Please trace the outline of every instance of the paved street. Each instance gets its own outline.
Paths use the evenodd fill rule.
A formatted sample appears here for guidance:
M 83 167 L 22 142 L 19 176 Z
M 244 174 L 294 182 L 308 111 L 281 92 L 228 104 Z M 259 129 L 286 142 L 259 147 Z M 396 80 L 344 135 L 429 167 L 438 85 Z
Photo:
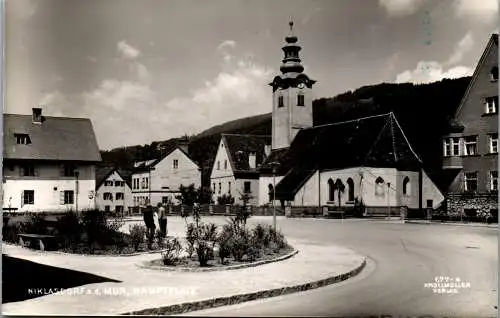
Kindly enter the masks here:
M 279 224 L 288 236 L 317 242 L 333 243 L 348 247 L 372 259 L 361 274 L 345 282 L 302 293 L 255 301 L 237 305 L 195 312 L 190 315 L 237 316 L 307 316 L 315 315 L 346 316 L 375 314 L 408 315 L 421 315 L 425 314 L 470 317 L 497 317 L 498 281 L 498 229 L 434 224 L 391 224 L 387 222 L 370 222 L 310 219 L 280 219 Z M 435 276 L 459 277 L 462 281 L 470 283 L 470 289 L 460 289 L 458 294 L 434 294 L 431 288 L 424 288 L 424 284 L 433 282 Z

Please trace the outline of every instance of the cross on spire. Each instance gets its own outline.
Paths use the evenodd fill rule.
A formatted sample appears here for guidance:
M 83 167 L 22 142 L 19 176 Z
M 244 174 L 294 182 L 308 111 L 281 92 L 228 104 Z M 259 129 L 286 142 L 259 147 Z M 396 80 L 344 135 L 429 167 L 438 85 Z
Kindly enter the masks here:
M 292 16 L 290 16 L 289 26 L 290 28 L 290 34 L 293 34 L 293 26 L 294 24 Z

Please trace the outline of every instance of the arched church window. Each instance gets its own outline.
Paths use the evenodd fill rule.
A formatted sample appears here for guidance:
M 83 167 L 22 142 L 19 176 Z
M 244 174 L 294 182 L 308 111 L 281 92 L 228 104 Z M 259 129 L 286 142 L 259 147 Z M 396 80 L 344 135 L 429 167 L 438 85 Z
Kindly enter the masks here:
M 348 188 L 348 201 L 354 201 L 354 183 L 352 178 L 348 178 L 347 182 Z
M 297 96 L 297 106 L 304 106 L 304 95 L 301 93 L 300 92 Z
M 404 195 L 408 194 L 409 190 L 409 181 L 410 181 L 409 177 L 406 176 L 403 181 L 403 193 Z
M 274 193 L 274 188 L 272 184 L 270 184 L 268 185 L 269 193 L 269 202 L 272 202 L 273 201 Z
M 375 181 L 375 195 L 378 196 L 384 196 L 385 194 L 384 183 L 384 179 L 383 179 L 380 177 L 378 177 Z
M 329 179 L 328 182 L 328 201 L 334 202 L 334 196 L 335 188 L 334 183 L 332 179 Z
M 284 103 L 283 96 L 279 96 L 278 99 L 278 107 L 283 107 L 284 105 Z

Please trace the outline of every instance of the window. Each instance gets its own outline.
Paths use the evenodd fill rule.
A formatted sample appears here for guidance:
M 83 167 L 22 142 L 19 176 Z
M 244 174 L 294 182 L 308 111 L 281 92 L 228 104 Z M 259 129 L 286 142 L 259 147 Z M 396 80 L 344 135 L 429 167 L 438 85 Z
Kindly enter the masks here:
M 476 217 L 477 215 L 477 210 L 475 209 L 464 209 L 464 214 L 468 217 Z
M 178 159 L 174 159 L 173 162 L 173 169 L 178 169 Z
M 23 193 L 23 205 L 33 205 L 34 203 L 34 190 L 24 190 Z
M 468 137 L 464 137 L 464 155 L 468 155 L 468 156 L 477 154 L 477 136 L 466 136 Z
M 278 99 L 278 107 L 283 107 L 284 105 L 284 103 L 283 96 L 279 96 Z
M 269 193 L 269 202 L 272 202 L 273 201 L 274 193 L 274 188 L 272 184 L 269 184 L 268 187 L 269 191 L 268 195 Z
M 348 178 L 347 182 L 348 188 L 348 201 L 354 201 L 354 183 L 352 179 L 353 178 Z
M 106 192 L 103 194 L 103 199 L 106 200 L 112 200 L 113 198 L 112 193 Z
M 107 205 L 105 207 L 105 212 L 110 212 L 110 207 L 111 206 Z
M 448 138 L 443 140 L 443 154 L 445 157 L 450 156 L 451 148 L 450 140 Z
M 124 209 L 124 207 L 120 205 L 119 205 L 115 207 L 115 212 L 118 213 L 123 213 Z
M 380 196 L 384 196 L 385 194 L 384 184 L 384 180 L 380 177 L 378 177 L 375 181 L 375 195 Z
M 231 182 L 228 182 L 228 193 L 231 194 Z
M 35 168 L 33 164 L 26 164 L 21 167 L 20 172 L 21 176 L 35 176 Z
M 148 189 L 149 185 L 149 179 L 147 176 L 145 179 L 145 188 Z
M 490 171 L 489 174 L 490 186 L 490 190 L 493 191 L 498 191 L 498 176 L 497 171 Z
M 219 187 L 218 190 L 218 194 L 221 194 L 221 184 L 219 181 L 219 185 L 218 183 Z
M 335 188 L 334 183 L 332 179 L 329 179 L 328 182 L 328 200 L 332 202 L 334 201 L 334 194 Z
M 217 161 L 217 170 L 220 170 L 220 161 Z
M 251 191 L 251 183 L 249 181 L 245 181 L 244 184 L 244 193 L 250 193 Z
M 497 113 L 498 100 L 498 96 L 493 96 L 495 97 L 487 97 L 485 100 L 485 112 L 488 114 L 492 114 Z
M 304 95 L 302 94 L 298 94 L 297 97 L 297 106 L 304 106 Z
M 409 193 L 409 181 L 410 181 L 409 177 L 405 176 L 405 177 L 403 181 L 403 194 L 406 195 Z
M 490 74 L 490 79 L 493 83 L 494 82 L 498 81 L 498 68 L 499 67 L 495 66 L 491 69 Z
M 162 204 L 168 204 L 169 199 L 168 196 L 163 196 L 162 199 Z
M 433 200 L 427 200 L 426 203 L 426 207 L 428 208 L 432 208 L 433 206 Z
M 74 191 L 72 190 L 67 190 L 65 191 L 61 191 L 61 203 L 64 204 L 74 204 Z
M 498 153 L 498 134 L 490 134 L 489 137 L 489 152 L 492 153 Z
M 216 190 L 216 185 L 217 184 L 213 183 L 213 190 L 214 194 Z
M 477 189 L 477 172 L 469 172 L 464 174 L 464 187 L 465 191 L 471 192 L 475 192 Z
M 452 138 L 451 139 L 451 154 L 452 156 L 456 156 L 460 155 L 460 138 L 456 137 Z
M 74 177 L 76 176 L 77 168 L 75 164 L 63 164 L 61 168 L 61 172 L 62 176 L 67 177 Z
M 226 171 L 227 167 L 227 160 L 224 160 L 224 168 Z
M 16 142 L 17 144 L 21 144 L 26 145 L 31 144 L 31 140 L 28 134 L 14 134 L 15 138 L 16 138 Z
M 115 194 L 116 200 L 124 200 L 124 193 L 122 192 L 118 192 Z
M 122 181 L 115 181 L 115 186 L 118 187 L 123 187 L 124 186 L 124 182 Z
M 113 186 L 113 181 L 105 181 L 104 184 L 106 186 Z

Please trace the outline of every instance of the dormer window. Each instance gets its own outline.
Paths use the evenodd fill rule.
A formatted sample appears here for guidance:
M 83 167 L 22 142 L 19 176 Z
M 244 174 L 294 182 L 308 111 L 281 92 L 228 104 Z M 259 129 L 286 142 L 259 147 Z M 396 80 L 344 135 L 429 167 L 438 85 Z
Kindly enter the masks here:
M 21 144 L 26 145 L 31 144 L 31 140 L 28 134 L 14 134 L 15 138 L 16 138 L 16 142 L 17 144 Z
M 498 68 L 499 67 L 495 66 L 491 69 L 490 74 L 490 78 L 491 82 L 497 82 L 498 80 Z
M 74 164 L 65 164 L 61 165 L 61 175 L 65 177 L 75 177 L 77 172 L 77 166 Z M 112 181 L 111 184 L 112 186 Z
M 486 114 L 493 114 L 497 113 L 498 101 L 498 96 L 493 96 L 495 97 L 487 97 L 485 100 L 485 110 Z
M 283 107 L 284 105 L 284 103 L 283 96 L 279 96 L 278 99 L 278 107 Z
M 32 122 L 37 124 L 41 124 L 42 120 L 42 109 L 40 108 L 33 108 L 32 111 Z
M 297 95 L 297 106 L 304 106 L 304 95 L 300 93 L 300 94 Z

